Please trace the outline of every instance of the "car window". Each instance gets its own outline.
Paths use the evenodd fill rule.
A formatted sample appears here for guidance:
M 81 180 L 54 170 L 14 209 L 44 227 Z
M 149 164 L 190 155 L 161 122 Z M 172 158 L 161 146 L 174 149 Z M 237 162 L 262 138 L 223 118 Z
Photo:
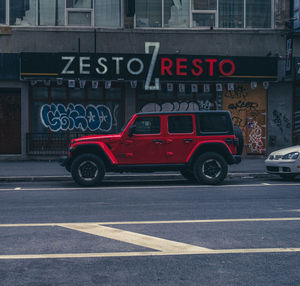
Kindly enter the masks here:
M 209 133 L 228 133 L 232 132 L 232 124 L 228 115 L 224 113 L 214 113 L 208 114 L 204 113 L 198 115 L 200 132 L 204 133 L 208 132 Z
M 136 126 L 135 134 L 159 134 L 160 132 L 160 121 L 161 121 L 159 116 L 151 116 L 153 117 L 148 116 L 146 117 L 138 117 L 135 121 L 134 125 Z
M 168 119 L 168 131 L 170 134 L 183 133 L 193 133 L 193 117 L 191 116 L 169 116 Z

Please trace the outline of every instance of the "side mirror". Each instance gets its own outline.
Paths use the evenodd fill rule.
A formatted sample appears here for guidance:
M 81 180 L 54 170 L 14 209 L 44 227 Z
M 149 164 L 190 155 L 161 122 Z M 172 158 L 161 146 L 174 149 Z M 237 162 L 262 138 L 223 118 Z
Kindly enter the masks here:
M 128 136 L 131 137 L 132 137 L 136 130 L 136 126 L 134 125 L 133 125 L 129 127 L 129 131 Z

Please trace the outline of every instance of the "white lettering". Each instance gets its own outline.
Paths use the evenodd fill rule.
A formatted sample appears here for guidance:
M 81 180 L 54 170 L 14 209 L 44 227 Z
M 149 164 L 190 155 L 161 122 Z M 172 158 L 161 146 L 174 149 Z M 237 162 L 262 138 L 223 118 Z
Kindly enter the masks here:
M 80 74 L 90 74 L 90 71 L 88 70 L 84 70 L 84 68 L 90 68 L 90 63 L 84 63 L 84 61 L 90 61 L 90 57 L 80 57 Z
M 153 52 L 151 61 L 148 72 L 145 84 L 145 90 L 159 90 L 159 78 L 155 78 L 155 85 L 151 86 L 150 85 L 150 84 L 154 70 L 158 54 L 160 47 L 160 43 L 158 42 L 145 42 L 145 53 L 148 54 L 150 53 L 150 48 L 151 46 L 154 47 L 154 51 Z
M 106 65 L 102 62 L 107 62 L 107 59 L 103 57 L 100 57 L 98 60 L 98 64 L 103 68 L 102 72 L 99 68 L 96 68 L 96 71 L 97 73 L 102 75 L 107 73 L 108 69 Z
M 124 60 L 124 58 L 122 57 L 112 57 L 112 60 L 116 61 L 116 74 L 120 74 L 120 61 Z
M 75 58 L 74 56 L 66 57 L 68 56 L 62 56 L 62 60 L 68 60 L 68 62 L 61 73 L 62 74 L 75 74 L 75 71 L 73 70 L 68 70 L 70 66 Z
M 128 72 L 132 74 L 133 75 L 138 75 L 142 73 L 144 69 L 144 65 L 142 61 L 138 58 L 133 58 L 128 61 L 127 66 Z M 134 61 L 135 62 L 139 63 L 140 67 L 137 71 L 135 71 L 131 69 L 131 65 Z

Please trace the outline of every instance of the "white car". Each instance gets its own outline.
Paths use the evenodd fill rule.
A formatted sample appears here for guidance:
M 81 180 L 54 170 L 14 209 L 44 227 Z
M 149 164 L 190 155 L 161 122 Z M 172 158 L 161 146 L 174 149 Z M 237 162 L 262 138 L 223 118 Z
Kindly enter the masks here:
M 287 148 L 281 149 L 277 151 L 271 153 L 265 161 L 265 164 L 267 172 L 271 174 L 277 174 L 281 177 L 285 179 L 290 179 L 290 180 L 294 179 L 297 175 L 300 175 L 300 145 L 296 145 L 298 146 L 294 146 Z

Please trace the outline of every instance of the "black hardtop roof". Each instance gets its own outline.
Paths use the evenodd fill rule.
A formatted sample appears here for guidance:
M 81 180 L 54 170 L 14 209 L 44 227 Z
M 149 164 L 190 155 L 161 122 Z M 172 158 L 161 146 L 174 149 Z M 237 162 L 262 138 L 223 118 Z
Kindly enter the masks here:
M 165 112 L 167 111 L 159 112 L 140 112 L 135 114 L 138 115 L 166 115 L 170 114 L 174 115 L 179 114 L 195 114 L 212 113 L 226 113 L 230 114 L 230 112 L 226 110 L 204 110 L 200 111 L 173 111 Z

